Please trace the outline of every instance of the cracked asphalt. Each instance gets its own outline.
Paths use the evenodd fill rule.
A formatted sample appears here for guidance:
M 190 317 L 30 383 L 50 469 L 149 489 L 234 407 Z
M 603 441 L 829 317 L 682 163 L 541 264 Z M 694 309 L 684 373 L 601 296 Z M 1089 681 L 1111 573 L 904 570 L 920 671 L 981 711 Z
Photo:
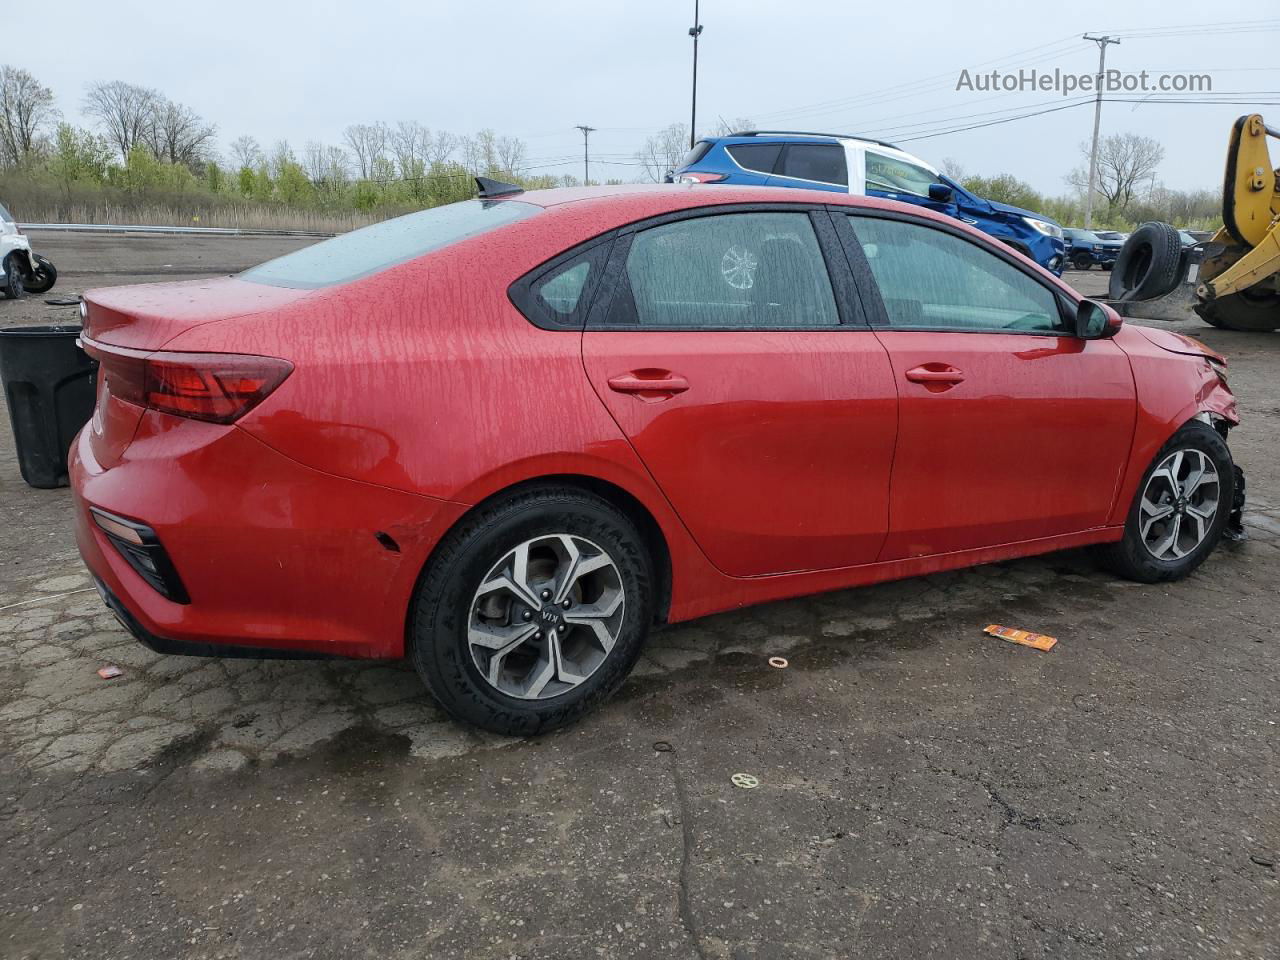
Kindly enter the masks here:
M 1248 542 L 1225 545 L 1195 576 L 1177 585 L 1141 586 L 1110 579 L 1076 551 L 748 609 L 657 633 L 635 675 L 607 707 L 573 728 L 534 741 L 501 739 L 452 724 L 433 706 L 411 670 L 399 663 L 219 661 L 155 656 L 126 637 L 92 591 L 73 548 L 67 490 L 35 491 L 20 483 L 7 420 L 0 430 L 0 884 L 0 956 L 7 958 L 555 958 L 1280 957 L 1280 785 L 1277 645 L 1280 501 L 1275 495 L 1280 416 L 1280 338 L 1180 325 L 1226 353 L 1245 421 L 1231 444 L 1249 479 Z M 282 240 L 66 237 L 34 235 L 63 272 L 59 296 L 93 285 L 231 271 L 291 247 Z M 1053 634 L 1061 642 L 1045 654 L 981 634 L 990 621 Z M 73 309 L 0 300 L 0 324 L 73 320 Z M 1106 278 L 1096 272 L 1067 278 L 1094 293 Z M 750 790 L 732 784 L 736 772 L 759 779 Z M 96 676 L 106 663 L 123 668 L 113 681 Z

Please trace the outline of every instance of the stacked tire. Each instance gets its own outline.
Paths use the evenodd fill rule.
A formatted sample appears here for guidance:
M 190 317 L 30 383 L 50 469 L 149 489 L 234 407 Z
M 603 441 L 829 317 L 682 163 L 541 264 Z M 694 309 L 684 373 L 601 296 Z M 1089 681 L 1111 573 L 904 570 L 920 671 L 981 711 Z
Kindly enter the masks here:
M 1178 231 L 1170 224 L 1159 222 L 1147 222 L 1140 225 L 1127 239 L 1114 264 L 1109 282 L 1109 298 L 1113 300 L 1150 300 L 1171 292 L 1177 287 L 1183 272 L 1182 242 Z

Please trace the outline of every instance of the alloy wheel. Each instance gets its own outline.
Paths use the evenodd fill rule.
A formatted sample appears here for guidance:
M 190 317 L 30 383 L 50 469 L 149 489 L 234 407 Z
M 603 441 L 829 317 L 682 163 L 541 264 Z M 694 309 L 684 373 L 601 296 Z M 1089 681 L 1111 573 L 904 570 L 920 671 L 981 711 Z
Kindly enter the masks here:
M 1207 537 L 1219 509 L 1220 487 L 1218 471 L 1212 460 L 1200 450 L 1186 449 L 1173 452 L 1162 460 L 1148 480 L 1140 501 L 1140 535 L 1147 552 L 1157 560 L 1170 561 L 1181 559 L 1196 549 Z
M 523 542 L 503 556 L 487 573 L 474 595 L 469 612 L 467 640 L 473 662 L 482 677 L 499 692 L 518 699 L 540 700 L 558 696 L 582 684 L 603 665 L 618 639 L 625 611 L 625 594 L 618 566 L 604 549 L 583 537 L 563 533 L 543 536 Z

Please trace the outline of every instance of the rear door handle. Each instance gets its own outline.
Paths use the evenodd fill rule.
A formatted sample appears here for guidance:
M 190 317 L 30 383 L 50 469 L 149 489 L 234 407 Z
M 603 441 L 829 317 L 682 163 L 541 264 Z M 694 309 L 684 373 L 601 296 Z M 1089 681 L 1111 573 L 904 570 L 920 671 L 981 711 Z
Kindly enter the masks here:
M 963 382 L 965 378 L 961 371 L 945 363 L 931 362 L 906 371 L 905 376 L 907 380 L 918 383 L 927 384 L 957 384 Z
M 689 390 L 689 382 L 683 377 L 664 370 L 643 370 L 630 372 L 610 378 L 608 384 L 611 390 L 621 393 L 644 394 L 661 394 L 672 395 Z

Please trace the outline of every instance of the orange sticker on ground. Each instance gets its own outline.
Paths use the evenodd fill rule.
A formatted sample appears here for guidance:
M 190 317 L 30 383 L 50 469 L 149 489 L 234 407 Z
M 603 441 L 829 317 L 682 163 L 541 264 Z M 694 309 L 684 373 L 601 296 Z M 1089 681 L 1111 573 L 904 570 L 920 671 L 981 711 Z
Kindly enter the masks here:
M 984 629 L 985 633 L 1019 644 L 1027 646 L 1043 651 L 1048 651 L 1057 643 L 1057 639 L 1053 637 L 991 623 Z

